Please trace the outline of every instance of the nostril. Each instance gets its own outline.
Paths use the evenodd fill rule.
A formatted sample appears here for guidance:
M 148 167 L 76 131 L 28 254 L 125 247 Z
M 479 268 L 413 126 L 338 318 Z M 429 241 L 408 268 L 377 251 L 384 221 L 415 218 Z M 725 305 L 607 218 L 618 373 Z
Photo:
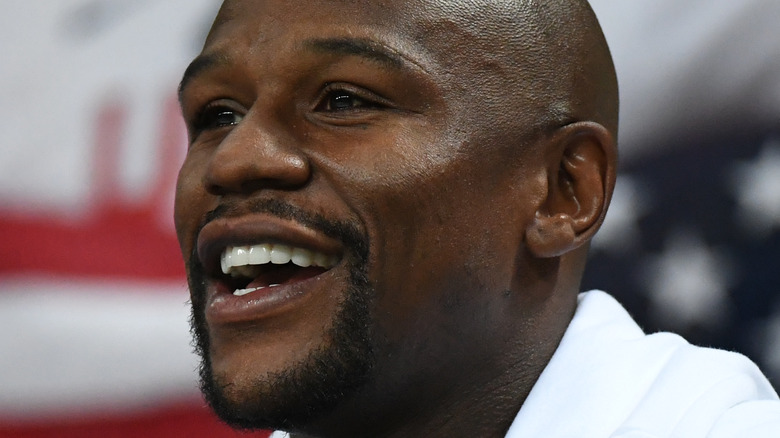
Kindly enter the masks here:
M 213 182 L 208 178 L 204 178 L 203 185 L 207 193 L 217 196 L 221 196 L 230 192 L 220 185 Z
M 277 147 L 270 147 L 251 151 L 246 151 L 242 154 L 229 154 L 224 151 L 217 150 L 210 163 L 204 178 L 203 185 L 210 194 L 223 195 L 230 193 L 250 193 L 266 188 L 291 190 L 302 186 L 308 182 L 311 176 L 311 166 L 307 157 L 297 150 L 282 149 Z
M 283 179 L 268 178 L 270 179 L 260 179 L 245 181 L 238 190 L 228 190 L 220 189 L 222 190 L 220 194 L 224 194 L 231 192 L 246 194 L 254 193 L 265 189 L 288 190 L 293 190 L 302 186 L 306 183 L 307 179 L 299 182 Z

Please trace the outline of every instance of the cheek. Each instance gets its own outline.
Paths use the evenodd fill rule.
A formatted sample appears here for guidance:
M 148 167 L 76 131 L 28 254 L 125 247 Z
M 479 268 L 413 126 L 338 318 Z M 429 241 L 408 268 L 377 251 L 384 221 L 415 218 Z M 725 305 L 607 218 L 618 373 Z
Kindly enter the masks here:
M 202 178 L 195 163 L 188 157 L 185 161 L 179 173 L 177 181 L 174 205 L 174 224 L 182 252 L 185 258 L 189 257 L 194 244 L 193 239 L 202 214 L 206 212 L 203 209 L 204 201 L 206 197 L 201 184 Z
M 374 212 L 373 240 L 377 245 L 376 260 L 382 267 L 379 271 L 388 271 L 386 282 L 399 282 L 392 288 L 408 292 L 404 298 L 413 304 L 439 293 L 443 299 L 455 289 L 495 289 L 508 287 L 511 281 L 512 269 L 518 247 L 522 240 L 520 219 L 507 200 L 517 195 L 508 183 L 495 176 L 483 177 L 470 166 L 454 160 L 450 162 L 427 163 L 435 164 L 416 174 L 407 174 L 388 185 L 377 187 L 372 208 Z M 473 161 L 467 164 L 480 164 Z
M 533 217 L 539 199 L 539 182 L 532 171 L 539 165 L 529 156 L 510 158 L 500 150 L 490 150 L 466 143 L 449 144 L 431 143 L 426 149 L 412 144 L 381 164 L 391 176 L 383 184 L 378 180 L 366 180 L 365 186 L 374 191 L 365 200 L 371 213 L 372 261 L 386 302 L 396 316 L 411 324 L 426 324 L 426 312 L 439 312 L 443 318 L 460 313 L 464 326 L 468 318 L 463 318 L 462 312 L 472 316 L 471 310 L 480 305 L 479 300 L 490 300 L 480 294 L 501 294 L 512 287 L 522 250 L 524 227 Z

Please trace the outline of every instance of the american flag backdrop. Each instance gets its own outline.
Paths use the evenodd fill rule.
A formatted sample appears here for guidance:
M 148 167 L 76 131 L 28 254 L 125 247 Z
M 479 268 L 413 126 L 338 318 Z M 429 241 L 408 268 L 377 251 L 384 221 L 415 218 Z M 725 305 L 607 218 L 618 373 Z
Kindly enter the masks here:
M 197 391 L 196 360 L 190 345 L 186 283 L 171 220 L 173 188 L 186 140 L 174 93 L 181 73 L 199 48 L 219 3 L 214 0 L 44 0 L 3 4 L 0 20 L 0 415 L 0 437 L 206 437 L 265 436 L 231 431 L 212 417 Z M 602 232 L 594 242 L 583 288 L 600 287 L 617 296 L 647 331 L 674 330 L 693 342 L 743 352 L 755 360 L 780 389 L 780 42 L 776 28 L 780 18 L 779 0 L 592 0 L 615 56 L 621 87 L 621 165 L 617 191 Z
M 594 241 L 583 287 L 605 288 L 617 297 L 648 332 L 670 330 L 680 333 L 693 343 L 743 352 L 759 363 L 776 388 L 780 388 L 780 41 L 774 28 L 780 17 L 780 1 L 593 1 L 612 49 L 621 88 L 621 166 L 614 200 L 602 230 Z

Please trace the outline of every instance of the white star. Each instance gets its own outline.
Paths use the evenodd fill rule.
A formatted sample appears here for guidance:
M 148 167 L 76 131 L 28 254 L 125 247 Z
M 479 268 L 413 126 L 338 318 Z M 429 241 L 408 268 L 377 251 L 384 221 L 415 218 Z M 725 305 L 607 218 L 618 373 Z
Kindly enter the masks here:
M 732 174 L 732 178 L 739 207 L 738 216 L 739 221 L 746 231 L 758 238 L 764 237 L 772 232 L 775 227 L 780 227 L 780 140 L 774 139 L 764 145 L 758 158 L 753 163 L 741 163 L 737 164 Z
M 593 239 L 592 246 L 595 250 L 601 250 L 611 252 L 623 253 L 633 248 L 639 243 L 640 233 L 637 221 L 649 208 L 649 197 L 647 192 L 640 189 L 640 185 L 631 176 L 621 175 L 618 179 L 610 206 L 602 227 Z
M 656 320 L 672 329 L 683 329 L 693 326 L 711 328 L 720 325 L 727 316 L 728 288 L 731 281 L 733 270 L 726 255 L 708 247 L 695 233 L 676 233 L 667 240 L 663 254 L 651 258 L 647 263 L 644 272 L 647 288 L 650 293 L 651 313 Z

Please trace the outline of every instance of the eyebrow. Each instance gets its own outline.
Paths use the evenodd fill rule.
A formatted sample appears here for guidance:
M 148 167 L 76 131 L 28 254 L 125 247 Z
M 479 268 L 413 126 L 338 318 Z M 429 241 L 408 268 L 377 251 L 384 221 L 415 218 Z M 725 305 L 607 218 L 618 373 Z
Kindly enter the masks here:
M 197 56 L 186 68 L 178 87 L 178 94 L 179 102 L 182 103 L 183 92 L 186 86 L 196 77 L 204 72 L 217 66 L 227 64 L 229 59 L 225 56 L 220 54 L 207 54 Z
M 303 48 L 319 53 L 346 56 L 357 56 L 396 69 L 403 69 L 407 64 L 406 59 L 397 53 L 386 47 L 371 40 L 345 37 L 346 38 L 333 38 L 311 39 L 304 41 Z M 218 53 L 213 54 L 203 54 L 196 57 L 186 69 L 180 82 L 178 89 L 179 102 L 182 102 L 183 93 L 188 84 L 195 78 L 204 72 L 218 66 L 230 63 L 228 56 Z
M 314 39 L 306 40 L 303 45 L 309 49 L 319 53 L 352 56 L 358 56 L 396 69 L 400 69 L 404 67 L 406 63 L 404 58 L 395 52 L 388 48 L 371 40 L 345 37 L 346 38 L 334 38 Z

